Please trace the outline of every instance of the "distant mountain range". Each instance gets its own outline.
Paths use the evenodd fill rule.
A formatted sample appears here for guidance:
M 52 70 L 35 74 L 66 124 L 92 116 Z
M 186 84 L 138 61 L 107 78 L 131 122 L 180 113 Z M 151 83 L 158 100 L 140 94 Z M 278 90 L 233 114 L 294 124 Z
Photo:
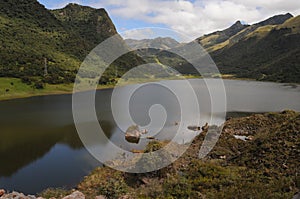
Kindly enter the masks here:
M 151 39 L 145 39 L 141 40 L 127 39 L 125 41 L 128 46 L 132 48 L 137 48 L 141 49 L 146 48 L 155 48 L 167 50 L 168 49 L 174 48 L 179 46 L 180 44 L 179 42 L 169 37 L 157 37 L 159 38 Z
M 0 77 L 13 77 L 20 78 L 26 82 L 37 81 L 53 84 L 68 83 L 73 82 L 76 73 L 81 63 L 89 52 L 101 42 L 117 33 L 115 26 L 104 9 L 96 9 L 75 4 L 69 4 L 65 8 L 54 10 L 49 10 L 35 0 L 5 0 L 0 2 Z M 268 80 L 282 82 L 300 82 L 300 17 L 294 17 L 290 14 L 275 16 L 261 22 L 251 25 L 246 25 L 238 21 L 229 28 L 199 37 L 193 41 L 201 44 L 210 54 L 223 74 L 230 74 L 240 77 L 253 78 L 259 80 Z M 182 44 L 171 38 L 161 38 L 142 40 L 136 40 L 128 39 L 124 41 L 120 36 L 120 46 L 146 49 L 135 52 L 129 53 L 116 60 L 106 72 L 102 83 L 108 82 L 115 78 L 120 76 L 133 67 L 149 62 L 159 62 L 173 67 L 183 74 L 194 74 L 195 72 L 187 62 L 181 58 L 168 52 L 168 49 L 181 48 L 188 44 Z M 47 64 L 48 72 L 45 76 L 44 68 Z
M 202 45 L 210 54 L 222 74 L 231 74 L 243 78 L 250 78 L 260 80 L 282 82 L 300 82 L 300 16 L 294 17 L 290 13 L 283 15 L 277 15 L 258 23 L 251 25 L 245 25 L 238 21 L 230 27 L 222 31 L 217 31 L 200 37 L 193 41 Z M 154 56 L 161 63 L 173 67 L 181 73 L 188 74 L 198 73 L 192 66 L 180 57 L 164 50 L 152 50 L 152 56 L 148 52 L 144 54 L 138 53 L 147 59 Z M 184 48 L 184 44 L 180 46 L 175 48 Z

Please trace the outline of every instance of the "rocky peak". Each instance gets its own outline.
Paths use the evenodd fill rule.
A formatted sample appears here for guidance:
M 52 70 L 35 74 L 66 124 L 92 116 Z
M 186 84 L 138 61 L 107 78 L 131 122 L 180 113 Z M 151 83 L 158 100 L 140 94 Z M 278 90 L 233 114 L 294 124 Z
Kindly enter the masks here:
M 94 44 L 98 44 L 107 38 L 118 33 L 114 25 L 107 12 L 103 8 L 97 9 L 72 3 L 70 3 L 65 7 L 61 9 L 53 10 L 51 11 L 56 17 L 58 19 L 67 27 L 73 32 L 79 34 L 83 38 Z
M 282 24 L 287 20 L 293 17 L 294 16 L 289 13 L 286 14 L 276 15 L 265 20 L 254 25 L 262 26 L 269 25 L 278 25 Z

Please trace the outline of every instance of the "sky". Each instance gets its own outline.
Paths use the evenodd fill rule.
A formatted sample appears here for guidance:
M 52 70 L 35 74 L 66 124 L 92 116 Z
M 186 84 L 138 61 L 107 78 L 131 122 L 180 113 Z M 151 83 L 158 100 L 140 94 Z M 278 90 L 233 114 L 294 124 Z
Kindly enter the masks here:
M 196 38 L 214 31 L 224 29 L 230 26 L 239 20 L 247 24 L 252 24 L 263 20 L 269 17 L 279 14 L 285 14 L 289 12 L 295 16 L 300 14 L 300 0 L 37 0 L 42 4 L 49 9 L 61 8 L 65 6 L 69 3 L 76 3 L 82 5 L 90 6 L 96 8 L 105 8 L 115 25 L 119 33 L 131 30 L 129 34 L 124 33 L 122 37 L 133 37 L 136 39 L 141 39 L 149 37 L 150 27 L 164 28 L 180 32 L 190 38 Z M 138 31 L 132 29 L 142 29 Z M 143 35 L 148 32 L 148 35 Z

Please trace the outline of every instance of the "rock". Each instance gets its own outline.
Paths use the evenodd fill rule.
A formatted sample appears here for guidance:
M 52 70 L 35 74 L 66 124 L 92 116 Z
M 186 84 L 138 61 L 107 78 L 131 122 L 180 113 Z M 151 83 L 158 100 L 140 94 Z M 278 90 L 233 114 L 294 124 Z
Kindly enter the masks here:
M 147 134 L 149 132 L 145 129 L 143 129 L 142 131 L 141 129 L 141 134 Z
M 203 130 L 201 131 L 208 131 L 209 126 L 207 122 L 201 129 Z
M 26 196 L 22 193 L 14 192 L 7 194 L 1 196 L 1 199 L 13 199 L 11 198 L 18 199 L 36 199 L 36 197 L 34 196 Z
M 126 132 L 125 137 L 126 141 L 131 142 L 129 143 L 134 143 L 138 144 L 141 136 L 141 133 L 138 126 L 136 125 L 132 125 L 134 126 L 129 127 Z
M 142 150 L 132 149 L 131 152 L 134 153 L 144 153 L 144 150 Z
M 147 184 L 146 185 L 150 183 L 149 179 L 147 178 L 142 178 L 141 180 L 143 184 Z
M 147 139 L 148 139 L 152 140 L 156 138 L 152 136 L 148 136 Z
M 198 131 L 202 128 L 201 127 L 197 126 L 188 126 L 187 128 L 190 130 L 194 131 Z
M 294 196 L 292 199 L 299 199 L 300 197 L 300 193 L 299 193 L 295 195 Z
M 250 141 L 254 139 L 254 137 L 253 136 L 250 136 L 246 137 L 247 142 L 249 140 Z
M 199 126 L 192 126 L 194 125 L 186 127 L 190 130 L 195 131 L 201 131 L 199 130 L 203 129 L 201 130 L 205 132 L 208 131 L 209 126 L 207 122 L 205 125 L 201 127 Z
M 106 199 L 106 197 L 102 195 L 98 196 L 96 196 L 95 199 Z
M 119 199 L 132 199 L 132 197 L 128 195 L 124 195 L 124 196 L 119 197 Z
M 5 190 L 4 189 L 0 189 L 0 197 L 5 194 Z
M 73 192 L 72 194 L 65 197 L 62 199 L 85 199 L 85 195 L 82 193 L 78 191 Z

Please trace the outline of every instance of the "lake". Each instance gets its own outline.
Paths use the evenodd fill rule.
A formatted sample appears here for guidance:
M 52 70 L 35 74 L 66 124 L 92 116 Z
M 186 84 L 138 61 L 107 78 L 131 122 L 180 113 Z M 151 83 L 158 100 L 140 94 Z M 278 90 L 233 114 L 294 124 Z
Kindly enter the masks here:
M 61 187 L 70 188 L 79 183 L 88 173 L 101 164 L 91 156 L 83 146 L 77 134 L 72 115 L 72 95 L 53 95 L 5 101 L 0 101 L 0 188 L 19 191 L 29 194 L 34 194 L 48 187 Z M 263 82 L 232 80 L 224 80 L 227 98 L 227 113 L 242 113 L 280 111 L 286 109 L 300 110 L 300 87 L 293 85 Z M 148 124 L 151 119 L 148 114 L 149 108 L 154 104 L 160 104 L 166 108 L 167 118 L 163 128 L 154 137 L 158 139 L 172 139 L 172 132 L 178 128 L 174 123 L 181 122 L 191 126 L 196 121 L 180 121 L 180 109 L 176 98 L 173 93 L 169 92 L 154 84 L 149 84 L 145 90 L 141 90 L 135 93 L 135 98 L 131 101 L 130 111 L 136 124 L 143 126 Z M 125 141 L 123 132 L 115 123 L 111 109 L 111 104 L 112 89 L 98 90 L 96 96 L 96 110 L 100 125 L 109 139 L 115 144 L 127 150 L 136 149 L 142 149 L 148 142 L 144 139 L 138 144 L 131 144 Z M 202 115 L 201 124 L 205 123 L 209 117 L 209 94 L 205 88 L 205 81 L 201 80 L 190 80 L 198 99 Z M 186 137 L 182 137 L 182 143 L 191 140 L 197 133 L 189 132 Z M 167 83 L 180 88 L 182 80 L 172 80 Z M 215 123 L 220 124 L 224 119 L 215 114 Z M 123 90 L 130 89 L 133 85 L 117 88 Z M 177 95 L 184 95 L 184 90 Z M 81 114 L 86 114 L 84 109 Z

